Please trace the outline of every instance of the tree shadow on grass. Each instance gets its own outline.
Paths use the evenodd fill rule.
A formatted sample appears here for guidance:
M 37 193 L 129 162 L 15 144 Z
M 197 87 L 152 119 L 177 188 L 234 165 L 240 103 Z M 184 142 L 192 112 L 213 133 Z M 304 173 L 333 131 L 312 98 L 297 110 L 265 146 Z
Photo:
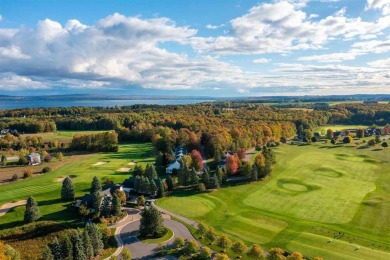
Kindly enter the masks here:
M 384 149 L 372 149 L 374 150 L 370 150 L 373 151 L 382 151 Z

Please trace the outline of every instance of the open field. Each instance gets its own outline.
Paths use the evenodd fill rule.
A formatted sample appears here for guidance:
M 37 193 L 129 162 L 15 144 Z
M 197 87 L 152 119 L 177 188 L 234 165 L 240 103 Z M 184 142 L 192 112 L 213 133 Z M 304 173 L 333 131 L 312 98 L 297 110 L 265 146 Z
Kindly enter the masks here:
M 90 155 L 85 157 L 81 160 L 76 159 L 71 162 L 66 164 L 51 172 L 34 178 L 0 186 L 0 205 L 25 199 L 31 195 L 37 200 L 43 217 L 42 220 L 51 220 L 64 222 L 73 221 L 74 217 L 74 212 L 68 209 L 70 203 L 63 203 L 60 199 L 60 191 L 62 183 L 58 181 L 60 177 L 71 176 L 75 187 L 77 197 L 80 197 L 86 193 L 89 193 L 89 190 L 93 176 L 98 176 L 100 180 L 107 178 L 116 182 L 121 182 L 126 178 L 130 176 L 130 173 L 118 172 L 117 169 L 124 167 L 132 160 L 141 164 L 154 163 L 154 158 L 151 152 L 152 148 L 151 144 L 121 144 L 118 153 L 103 153 Z M 23 219 L 24 210 L 24 206 L 11 209 L 6 215 L 0 217 L 0 230 L 20 224 Z M 96 163 L 101 161 L 108 162 L 102 165 L 92 166 Z
M 327 259 L 390 259 L 390 189 L 388 185 L 390 181 L 390 153 L 377 147 L 359 149 L 355 146 L 347 146 L 317 143 L 303 146 L 283 145 L 274 149 L 277 154 L 277 163 L 271 177 L 261 182 L 223 188 L 210 193 L 188 195 L 184 192 L 171 197 L 159 200 L 157 204 L 191 219 L 207 222 L 219 231 L 227 234 L 234 239 L 241 239 L 249 243 L 260 243 L 266 248 L 278 246 L 290 251 L 299 250 L 308 257 L 319 255 Z
M 84 134 L 93 134 L 105 132 L 112 132 L 110 131 L 95 130 L 93 131 L 60 131 L 43 133 L 33 134 L 25 134 L 21 136 L 41 136 L 45 142 L 46 140 L 47 142 L 56 140 L 61 141 L 59 140 L 66 141 L 71 141 L 74 135 L 77 134 L 83 135 Z
M 326 126 L 321 126 L 314 128 L 313 132 L 317 132 L 325 134 L 328 129 L 332 129 L 334 131 L 341 131 L 347 129 L 365 129 L 369 128 L 369 126 L 359 125 L 324 125 Z M 379 128 L 381 128 L 380 126 Z

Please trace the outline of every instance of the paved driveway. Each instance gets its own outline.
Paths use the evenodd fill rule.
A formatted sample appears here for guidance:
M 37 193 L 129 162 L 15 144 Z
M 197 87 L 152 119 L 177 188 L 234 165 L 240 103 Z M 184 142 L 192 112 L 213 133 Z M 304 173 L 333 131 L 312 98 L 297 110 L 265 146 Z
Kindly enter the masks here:
M 121 229 L 120 236 L 124 246 L 128 248 L 132 254 L 132 259 L 151 259 L 153 255 L 157 253 L 158 248 L 158 244 L 146 244 L 141 242 L 137 239 L 136 235 L 139 229 L 140 221 L 136 220 L 126 225 Z M 182 224 L 176 221 L 169 219 L 165 218 L 164 221 L 165 226 L 171 229 L 174 233 L 173 238 L 167 242 L 163 243 L 166 245 L 172 245 L 175 237 L 181 237 L 188 240 L 192 240 L 195 239 L 186 227 Z M 176 259 L 170 256 L 169 257 L 159 258 L 160 259 Z

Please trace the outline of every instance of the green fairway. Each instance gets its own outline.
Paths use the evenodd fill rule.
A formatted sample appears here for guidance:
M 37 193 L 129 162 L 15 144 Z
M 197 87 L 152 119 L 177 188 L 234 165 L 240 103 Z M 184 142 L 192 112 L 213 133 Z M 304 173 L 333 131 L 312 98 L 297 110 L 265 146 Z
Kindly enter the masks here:
M 195 220 L 205 222 L 235 239 L 241 239 L 249 243 L 260 243 L 266 248 L 277 246 L 282 247 L 290 251 L 300 251 L 308 257 L 321 256 L 327 259 L 390 259 L 390 190 L 388 186 L 390 179 L 390 152 L 373 148 L 359 149 L 355 146 L 334 146 L 330 144 L 315 143 L 307 146 L 283 145 L 274 149 L 277 155 L 277 163 L 271 177 L 260 182 L 223 188 L 211 193 L 190 195 L 182 192 L 175 196 L 159 200 L 158 205 Z
M 21 136 L 40 136 L 46 141 L 52 141 L 56 139 L 61 140 L 67 140 L 71 141 L 74 135 L 77 134 L 84 135 L 89 134 L 93 134 L 105 132 L 112 132 L 110 131 L 106 131 L 97 130 L 93 131 L 60 131 L 43 133 L 33 134 L 26 134 Z
M 152 153 L 152 148 L 151 144 L 121 144 L 118 153 L 107 153 L 93 154 L 74 161 L 63 166 L 52 172 L 30 179 L 18 181 L 18 182 L 0 186 L 0 205 L 9 202 L 22 200 L 31 195 L 38 201 L 40 208 L 44 220 L 50 220 L 67 221 L 72 220 L 73 216 L 72 210 L 67 209 L 70 203 L 65 203 L 60 200 L 60 191 L 62 183 L 60 177 L 71 176 L 75 187 L 77 197 L 80 197 L 86 193 L 89 193 L 89 190 L 93 176 L 97 176 L 100 180 L 108 178 L 116 183 L 120 183 L 126 178 L 130 176 L 130 173 L 118 171 L 121 168 L 130 168 L 135 166 L 128 166 L 132 160 L 142 164 L 151 163 L 155 162 Z M 24 206 L 13 209 L 4 216 L 0 217 L 0 229 L 12 226 L 23 220 Z M 93 165 L 99 162 L 106 162 L 98 167 Z
M 325 135 L 327 130 L 330 129 L 335 132 L 336 131 L 341 131 L 347 129 L 366 129 L 370 127 L 371 126 L 357 125 L 324 125 L 326 126 L 321 126 L 314 128 L 314 132 L 318 132 L 324 135 Z

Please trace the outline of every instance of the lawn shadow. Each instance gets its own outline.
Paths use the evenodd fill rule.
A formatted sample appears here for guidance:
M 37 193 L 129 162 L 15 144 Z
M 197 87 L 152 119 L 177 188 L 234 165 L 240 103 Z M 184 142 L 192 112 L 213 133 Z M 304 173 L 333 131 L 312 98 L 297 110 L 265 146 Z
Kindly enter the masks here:
M 382 151 L 384 149 L 377 149 L 379 148 L 371 150 L 372 151 Z

